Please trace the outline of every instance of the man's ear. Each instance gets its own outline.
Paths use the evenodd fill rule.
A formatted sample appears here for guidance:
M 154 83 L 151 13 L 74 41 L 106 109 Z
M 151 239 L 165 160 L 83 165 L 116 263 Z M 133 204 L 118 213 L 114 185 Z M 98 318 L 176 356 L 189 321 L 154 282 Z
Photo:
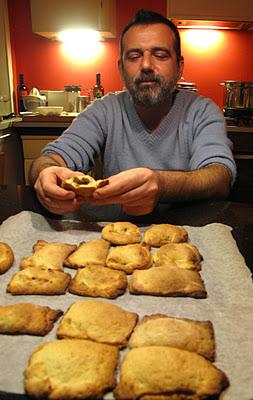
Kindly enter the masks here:
M 180 58 L 178 73 L 178 80 L 182 77 L 184 68 L 184 58 L 182 55 Z
M 120 76 L 122 81 L 124 82 L 124 78 L 123 69 L 122 60 L 121 57 L 118 61 L 118 68 Z

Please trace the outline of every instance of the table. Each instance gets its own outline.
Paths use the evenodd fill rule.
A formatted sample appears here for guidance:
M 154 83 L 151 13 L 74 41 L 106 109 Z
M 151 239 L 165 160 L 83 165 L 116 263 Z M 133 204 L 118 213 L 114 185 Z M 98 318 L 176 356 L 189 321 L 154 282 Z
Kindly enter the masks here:
M 7 218 L 24 210 L 33 211 L 55 220 L 55 222 L 67 219 L 70 227 L 74 220 L 82 221 L 84 225 L 89 222 L 123 220 L 128 220 L 142 226 L 148 225 L 152 223 L 169 223 L 181 225 L 200 226 L 215 222 L 226 224 L 233 228 L 232 232 L 241 253 L 244 257 L 249 268 L 253 273 L 253 204 L 227 201 L 199 201 L 177 204 L 160 204 L 153 213 L 145 216 L 134 217 L 124 214 L 119 207 L 115 206 L 94 207 L 86 205 L 74 215 L 57 216 L 44 209 L 37 200 L 35 192 L 31 186 L 13 185 L 0 185 L 0 224 Z M 20 394 L 6 393 L 0 391 L 0 400 L 25 400 L 29 397 Z

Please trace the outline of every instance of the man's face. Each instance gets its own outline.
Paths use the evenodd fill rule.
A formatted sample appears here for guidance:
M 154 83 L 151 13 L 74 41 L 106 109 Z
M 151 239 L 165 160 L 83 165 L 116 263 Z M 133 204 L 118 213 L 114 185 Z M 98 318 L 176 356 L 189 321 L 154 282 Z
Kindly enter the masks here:
M 159 23 L 158 24 L 142 25 L 132 26 L 126 33 L 123 40 L 124 50 L 122 59 L 119 63 L 119 67 L 122 79 L 124 82 L 136 105 L 146 107 L 150 107 L 170 102 L 177 82 L 181 75 L 183 67 L 182 61 L 178 66 L 174 44 L 174 34 L 167 25 Z

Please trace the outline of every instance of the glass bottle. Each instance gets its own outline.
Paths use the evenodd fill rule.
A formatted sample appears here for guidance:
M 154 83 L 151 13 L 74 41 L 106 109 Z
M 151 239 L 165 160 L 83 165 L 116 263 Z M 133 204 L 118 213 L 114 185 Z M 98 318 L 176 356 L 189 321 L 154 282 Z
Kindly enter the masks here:
M 96 73 L 96 83 L 94 87 L 93 88 L 93 98 L 95 99 L 100 98 L 104 96 L 104 89 L 101 83 L 101 75 L 100 73 Z
M 18 112 L 22 112 L 26 111 L 25 107 L 24 106 L 23 96 L 26 95 L 27 95 L 27 87 L 24 82 L 24 76 L 23 74 L 19 74 L 19 83 L 17 88 L 18 106 Z

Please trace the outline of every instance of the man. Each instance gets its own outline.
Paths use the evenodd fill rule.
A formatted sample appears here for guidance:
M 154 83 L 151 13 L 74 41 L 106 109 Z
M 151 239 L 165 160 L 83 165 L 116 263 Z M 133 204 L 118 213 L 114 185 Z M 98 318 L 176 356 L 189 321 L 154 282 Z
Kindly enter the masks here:
M 84 173 L 91 169 L 96 155 L 101 154 L 103 159 L 104 177 L 109 177 L 109 185 L 97 190 L 90 202 L 95 205 L 120 204 L 125 212 L 132 215 L 139 215 L 151 213 L 159 202 L 184 201 L 193 199 L 218 198 L 226 197 L 235 178 L 236 171 L 229 141 L 226 136 L 224 118 L 217 106 L 210 100 L 191 92 L 176 90 L 176 84 L 183 71 L 183 59 L 181 55 L 179 34 L 175 26 L 168 20 L 159 14 L 140 9 L 133 21 L 126 26 L 121 35 L 119 69 L 123 81 L 127 90 L 118 94 L 109 94 L 102 99 L 96 101 L 77 117 L 59 139 L 45 147 L 42 155 L 33 163 L 30 174 L 30 179 L 36 190 L 38 198 L 44 206 L 54 213 L 63 214 L 75 211 L 83 204 L 83 200 L 76 198 L 74 193 L 61 188 L 60 184 L 63 179 L 71 176 L 77 171 Z

